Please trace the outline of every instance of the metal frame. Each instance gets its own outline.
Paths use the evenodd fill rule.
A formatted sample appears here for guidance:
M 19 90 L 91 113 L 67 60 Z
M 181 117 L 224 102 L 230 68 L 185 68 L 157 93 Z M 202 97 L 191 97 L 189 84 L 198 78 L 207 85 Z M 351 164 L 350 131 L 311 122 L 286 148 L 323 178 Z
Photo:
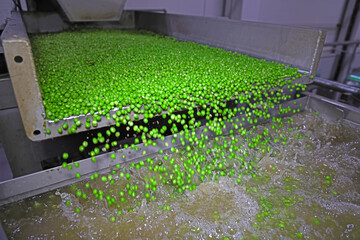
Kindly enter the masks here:
M 307 92 L 303 93 L 308 96 L 306 107 L 318 112 L 327 119 L 331 121 L 335 121 L 349 125 L 355 128 L 360 129 L 360 109 L 340 102 L 312 93 Z
M 155 156 L 160 148 L 166 152 L 172 147 L 177 147 L 181 146 L 179 138 L 174 145 L 172 142 L 173 136 L 171 135 L 166 137 L 164 141 L 158 140 L 156 147 L 152 146 L 146 147 L 146 155 L 141 154 L 144 147 L 143 143 L 136 146 L 140 147 L 138 151 L 127 149 L 121 149 L 116 152 L 116 159 L 110 159 L 110 152 L 97 157 L 97 162 L 93 163 L 90 158 L 79 161 L 80 167 L 69 170 L 65 169 L 60 166 L 52 169 L 31 174 L 3 182 L 0 182 L 0 206 L 6 204 L 39 194 L 49 191 L 89 178 L 89 176 L 96 172 L 100 174 L 108 172 L 112 168 L 119 163 L 123 166 L 131 162 L 137 162 L 146 158 Z M 310 93 L 306 93 L 306 96 L 296 100 L 299 105 L 294 106 L 293 100 L 281 104 L 283 107 L 290 106 L 294 109 L 317 111 L 328 120 L 341 122 L 352 126 L 356 128 L 360 128 L 360 110 L 356 108 Z M 211 140 L 215 135 L 212 131 L 203 132 L 205 125 L 195 130 L 198 137 L 202 134 L 208 135 Z M 82 175 L 81 179 L 74 178 L 76 171 Z M 272 116 L 276 116 L 277 108 L 271 110 Z M 224 135 L 228 134 L 229 127 L 224 130 Z M 243 127 L 252 127 L 247 122 Z M 257 124 L 261 124 L 267 121 L 262 120 Z M 124 154 L 126 155 L 126 160 L 121 157 Z M 236 118 L 241 119 L 242 116 L 237 116 Z
M 327 88 L 342 92 L 346 92 L 357 95 L 360 95 L 360 88 L 353 87 L 345 84 L 334 81 L 329 80 L 317 77 L 315 77 L 313 83 L 316 85 L 322 86 Z
M 325 31 L 267 24 L 188 16 L 168 14 L 141 12 L 135 12 L 135 27 L 149 30 L 176 37 L 182 40 L 193 41 L 243 53 L 256 57 L 288 64 L 314 75 L 320 57 L 325 36 Z M 62 120 L 57 123 L 44 118 L 44 109 L 36 76 L 29 39 L 20 14 L 15 12 L 2 36 L 6 60 L 8 64 L 10 75 L 26 133 L 29 139 L 36 141 L 67 135 L 67 132 L 60 134 L 56 130 L 64 123 L 73 124 L 74 117 Z M 87 116 L 76 116 L 83 124 L 76 132 L 89 131 L 84 127 Z M 98 128 L 112 125 L 115 121 L 108 121 L 103 117 L 98 124 Z M 13 60 L 17 56 L 22 56 L 23 63 L 18 63 Z M 310 83 L 309 74 L 301 79 L 306 83 Z M 32 26 L 32 30 L 43 32 L 40 28 Z M 51 135 L 45 134 L 45 129 L 51 129 Z M 43 23 L 37 18 L 39 27 Z
M 351 41 L 341 41 L 337 42 L 325 43 L 323 52 L 330 52 L 330 53 L 320 57 L 322 58 L 335 57 L 336 59 L 336 65 L 338 65 L 339 59 L 342 55 L 344 60 L 342 66 L 336 79 L 330 80 L 325 79 L 316 77 L 314 80 L 315 84 L 323 87 L 331 89 L 337 91 L 332 94 L 332 100 L 339 101 L 341 97 L 344 93 L 356 95 L 360 95 L 360 88 L 350 86 L 345 83 L 349 76 L 352 69 L 352 64 L 355 58 L 357 50 L 360 44 L 360 40 L 353 40 Z M 326 49 L 326 47 L 332 47 L 332 49 Z M 314 93 L 317 93 L 317 89 L 315 89 Z M 333 69 L 335 70 L 338 68 L 336 67 Z M 341 45 L 342 49 L 339 48 Z
M 39 87 L 37 81 L 34 63 L 29 39 L 27 35 L 26 30 L 19 12 L 13 12 L 11 19 L 9 19 L 6 27 L 1 35 L 4 52 L 17 103 L 21 114 L 25 129 L 26 135 L 32 140 L 41 140 L 37 137 L 39 132 L 43 129 L 44 109 Z

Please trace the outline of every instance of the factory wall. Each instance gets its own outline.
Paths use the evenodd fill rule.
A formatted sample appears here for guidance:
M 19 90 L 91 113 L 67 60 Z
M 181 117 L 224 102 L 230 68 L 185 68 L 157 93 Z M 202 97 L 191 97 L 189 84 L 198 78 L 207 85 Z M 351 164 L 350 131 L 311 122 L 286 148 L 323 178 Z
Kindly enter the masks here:
M 272 0 L 268 1 L 260 0 L 243 0 L 242 15 L 242 20 L 251 21 L 264 22 L 276 24 L 282 24 L 301 27 L 311 27 L 325 29 L 327 32 L 326 42 L 334 42 L 336 39 L 336 34 L 339 24 L 345 0 L 295 0 Z M 335 56 L 330 57 L 330 48 L 325 46 L 317 73 L 318 76 L 329 79 L 331 76 L 336 58 Z

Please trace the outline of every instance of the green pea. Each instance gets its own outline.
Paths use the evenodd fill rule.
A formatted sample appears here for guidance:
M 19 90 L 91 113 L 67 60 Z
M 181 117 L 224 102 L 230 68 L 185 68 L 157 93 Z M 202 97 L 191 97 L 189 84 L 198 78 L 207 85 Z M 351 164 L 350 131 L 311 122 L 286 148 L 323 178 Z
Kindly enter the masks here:
M 63 153 L 62 157 L 65 161 L 66 160 L 69 158 L 69 154 L 65 152 L 66 153 Z
M 64 130 L 68 129 L 68 123 L 63 123 L 62 127 Z

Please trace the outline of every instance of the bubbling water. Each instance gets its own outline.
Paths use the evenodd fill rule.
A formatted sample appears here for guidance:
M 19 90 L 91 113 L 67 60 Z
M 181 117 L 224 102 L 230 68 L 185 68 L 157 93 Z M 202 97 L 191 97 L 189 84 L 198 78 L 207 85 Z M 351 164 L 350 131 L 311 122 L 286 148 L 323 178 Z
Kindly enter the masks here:
M 2 207 L 1 221 L 10 239 L 27 238 L 74 238 L 111 239 L 116 238 L 125 239 L 225 239 L 297 239 L 356 239 L 360 237 L 360 216 L 359 177 L 360 153 L 359 130 L 337 123 L 327 121 L 312 113 L 307 112 L 284 118 L 284 122 L 290 119 L 289 124 L 271 129 L 271 123 L 265 124 L 253 129 L 253 136 L 261 135 L 266 127 L 271 148 L 269 152 L 246 148 L 247 156 L 242 155 L 250 135 L 223 136 L 204 142 L 206 147 L 192 146 L 192 154 L 196 156 L 204 156 L 203 162 L 206 167 L 216 159 L 213 169 L 206 174 L 198 170 L 190 163 L 187 171 L 195 170 L 191 178 L 191 189 L 187 188 L 179 193 L 176 183 L 187 177 L 176 177 L 186 170 L 183 163 L 190 159 L 186 148 L 166 154 L 169 160 L 164 160 L 164 155 L 159 155 L 151 159 L 153 163 L 145 161 L 142 168 L 129 167 L 119 168 L 106 175 L 107 181 L 102 181 L 100 176 L 92 181 L 90 186 L 84 182 Z M 94 189 L 103 189 L 102 200 L 95 196 Z M 285 145 L 282 141 L 274 141 L 280 137 L 287 140 Z M 220 167 L 223 157 L 227 161 Z M 129 191 L 137 193 L 132 196 Z M 153 171 L 157 165 L 159 170 Z M 148 192 L 150 197 L 144 197 Z M 126 177 L 127 172 L 131 178 Z

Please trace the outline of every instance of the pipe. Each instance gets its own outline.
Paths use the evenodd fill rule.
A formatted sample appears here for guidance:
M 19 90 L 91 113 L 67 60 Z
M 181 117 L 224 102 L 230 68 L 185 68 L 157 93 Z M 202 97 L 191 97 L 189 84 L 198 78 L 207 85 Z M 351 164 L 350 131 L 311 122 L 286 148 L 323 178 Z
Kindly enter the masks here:
M 226 15 L 226 1 L 228 0 L 223 0 L 222 13 L 222 17 L 225 17 Z
M 325 87 L 330 88 L 334 90 L 343 92 L 347 92 L 358 95 L 360 94 L 360 88 L 352 87 L 345 84 L 329 80 L 317 77 L 315 77 L 313 81 L 314 84 Z
M 325 42 L 324 47 L 327 46 L 332 46 L 345 45 L 349 45 L 360 44 L 360 40 L 356 40 L 352 41 L 346 41 L 334 42 L 326 43 Z
M 145 12 L 162 12 L 166 14 L 167 12 L 168 11 L 164 8 L 165 9 L 132 9 L 134 10 L 130 9 L 126 9 L 126 11 L 130 11 Z

